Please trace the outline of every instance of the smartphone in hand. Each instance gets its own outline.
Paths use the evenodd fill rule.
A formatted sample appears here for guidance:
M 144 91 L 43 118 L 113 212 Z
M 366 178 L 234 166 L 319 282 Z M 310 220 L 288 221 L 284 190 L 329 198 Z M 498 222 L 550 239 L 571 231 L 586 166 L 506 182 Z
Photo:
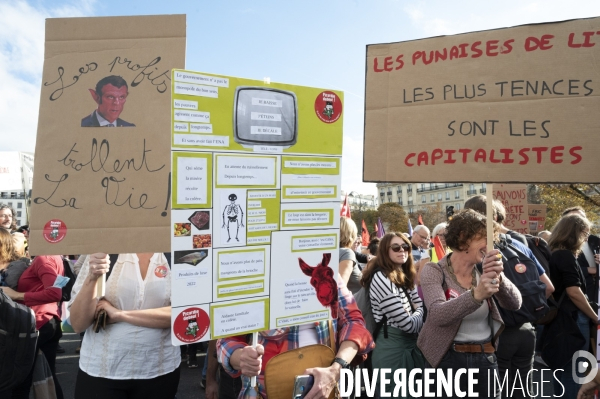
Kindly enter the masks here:
M 300 399 L 305 397 L 312 388 L 314 383 L 314 377 L 311 375 L 300 375 L 295 377 L 294 389 L 292 399 Z

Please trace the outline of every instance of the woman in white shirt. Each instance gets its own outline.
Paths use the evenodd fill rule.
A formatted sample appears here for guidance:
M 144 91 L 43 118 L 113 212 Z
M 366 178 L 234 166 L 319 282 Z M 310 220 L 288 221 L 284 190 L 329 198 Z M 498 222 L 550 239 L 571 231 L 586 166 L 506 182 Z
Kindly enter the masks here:
M 397 233 L 388 233 L 382 238 L 378 248 L 377 255 L 363 274 L 362 284 L 368 288 L 374 320 L 381 325 L 373 334 L 376 344 L 372 354 L 372 363 L 373 369 L 405 369 L 410 371 L 414 368 L 424 369 L 425 360 L 417 345 L 418 334 L 422 327 L 424 311 L 422 301 L 418 295 L 415 282 L 416 272 L 411 252 L 411 242 L 404 235 Z M 393 383 L 388 386 L 388 394 L 395 388 Z M 412 397 L 408 395 L 394 397 Z
M 98 300 L 96 293 L 96 281 L 110 270 L 110 262 L 108 254 L 92 254 L 85 260 L 72 293 L 72 298 L 69 304 L 71 324 L 76 332 L 86 331 L 82 344 L 75 393 L 75 398 L 143 398 L 172 399 L 176 395 L 179 380 L 180 350 L 171 344 L 170 268 L 163 253 L 142 253 L 138 254 L 120 254 L 106 283 L 106 296 Z M 108 314 L 107 327 L 95 333 L 93 329 L 94 320 L 101 309 Z

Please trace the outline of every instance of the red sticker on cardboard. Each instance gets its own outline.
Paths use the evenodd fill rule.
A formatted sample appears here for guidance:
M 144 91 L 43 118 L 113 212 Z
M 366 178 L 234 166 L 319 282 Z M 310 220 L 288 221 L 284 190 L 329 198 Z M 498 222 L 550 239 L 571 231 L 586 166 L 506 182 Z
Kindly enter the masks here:
M 67 231 L 67 227 L 63 221 L 55 219 L 47 222 L 43 229 L 43 236 L 46 241 L 50 243 L 57 243 L 63 240 L 66 235 Z
M 515 265 L 515 269 L 518 273 L 522 273 L 521 274 L 526 272 L 527 268 L 524 264 L 522 264 L 518 263 L 520 264 Z
M 207 313 L 202 308 L 192 307 L 184 310 L 176 317 L 173 326 L 173 332 L 179 340 L 185 343 L 191 343 L 199 341 L 207 333 L 210 323 L 210 319 Z
M 317 97 L 315 101 L 315 111 L 318 117 L 322 122 L 329 123 L 333 123 L 337 121 L 340 117 L 342 113 L 342 102 L 336 93 L 329 91 L 325 91 L 320 93 Z
M 154 272 L 157 277 L 162 278 L 166 277 L 168 273 L 168 267 L 164 265 L 160 265 L 155 268 Z

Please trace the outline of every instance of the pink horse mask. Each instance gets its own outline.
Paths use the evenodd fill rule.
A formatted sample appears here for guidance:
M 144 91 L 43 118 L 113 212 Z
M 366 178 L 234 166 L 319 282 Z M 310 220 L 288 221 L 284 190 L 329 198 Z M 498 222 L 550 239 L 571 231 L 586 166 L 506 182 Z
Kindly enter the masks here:
M 331 253 L 324 253 L 321 263 L 314 267 L 312 267 L 307 264 L 299 257 L 299 264 L 301 269 L 304 274 L 311 277 L 310 284 L 315 288 L 319 302 L 324 306 L 329 307 L 333 318 L 337 318 L 338 308 L 338 299 L 337 284 L 334 278 L 334 270 L 328 266 L 331 259 Z

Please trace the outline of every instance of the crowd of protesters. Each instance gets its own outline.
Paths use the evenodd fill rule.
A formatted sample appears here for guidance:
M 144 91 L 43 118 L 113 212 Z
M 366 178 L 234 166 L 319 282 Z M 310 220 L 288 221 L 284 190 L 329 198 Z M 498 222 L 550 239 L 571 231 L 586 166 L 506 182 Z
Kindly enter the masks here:
M 526 378 L 536 359 L 555 371 L 555 395 L 563 391 L 565 398 L 588 397 L 600 384 L 600 377 L 580 387 L 573 379 L 570 361 L 558 363 L 579 350 L 594 352 L 598 319 L 598 265 L 600 261 L 600 238 L 590 233 L 591 225 L 582 207 L 567 208 L 552 230 L 540 232 L 538 237 L 519 234 L 502 225 L 507 213 L 500 202 L 493 201 L 493 248 L 487 247 L 486 197 L 477 195 L 466 202 L 465 210 L 431 229 L 419 224 L 412 233 L 390 232 L 362 247 L 354 221 L 342 217 L 340 221 L 338 300 L 332 322 L 320 322 L 260 332 L 256 344 L 246 335 L 210 341 L 200 377 L 208 399 L 276 397 L 290 389 L 285 366 L 298 363 L 297 350 L 305 350 L 306 363 L 299 362 L 300 372 L 314 376 L 314 385 L 306 398 L 328 398 L 336 389 L 342 368 L 443 369 L 477 368 L 507 376 L 508 387 L 526 380 L 526 386 L 516 391 L 496 386 L 485 371 L 473 389 L 481 397 L 529 397 L 535 390 Z M 76 263 L 64 256 L 37 256 L 30 260 L 27 244 L 28 226 L 16 227 L 13 209 L 0 204 L 0 285 L 4 295 L 33 309 L 38 337 L 35 357 L 28 376 L 0 394 L 2 398 L 28 398 L 40 361 L 50 367 L 53 397 L 63 398 L 55 364 L 61 336 L 61 285 L 57 283 L 69 267 L 77 277 L 68 302 L 71 324 L 76 333 L 83 333 L 75 393 L 75 398 L 176 398 L 182 360 L 190 368 L 200 367 L 196 357 L 197 345 L 179 348 L 171 345 L 170 273 L 163 279 L 150 272 L 160 265 L 170 264 L 170 254 L 152 253 L 111 255 L 99 253 L 79 256 Z M 520 312 L 532 299 L 531 289 L 545 302 L 548 314 L 567 315 L 543 321 L 519 319 L 510 312 Z M 558 320 L 570 322 L 575 344 L 567 345 L 553 336 Z M 366 288 L 371 308 L 359 310 L 353 295 Z M 530 291 L 508 278 L 516 272 L 532 276 Z M 107 274 L 105 296 L 97 297 L 96 281 Z M 311 355 L 314 343 L 331 349 L 316 356 Z M 376 324 L 374 330 L 368 327 L 366 311 Z M 459 383 L 466 392 L 466 378 Z M 313 359 L 327 359 L 325 364 Z

